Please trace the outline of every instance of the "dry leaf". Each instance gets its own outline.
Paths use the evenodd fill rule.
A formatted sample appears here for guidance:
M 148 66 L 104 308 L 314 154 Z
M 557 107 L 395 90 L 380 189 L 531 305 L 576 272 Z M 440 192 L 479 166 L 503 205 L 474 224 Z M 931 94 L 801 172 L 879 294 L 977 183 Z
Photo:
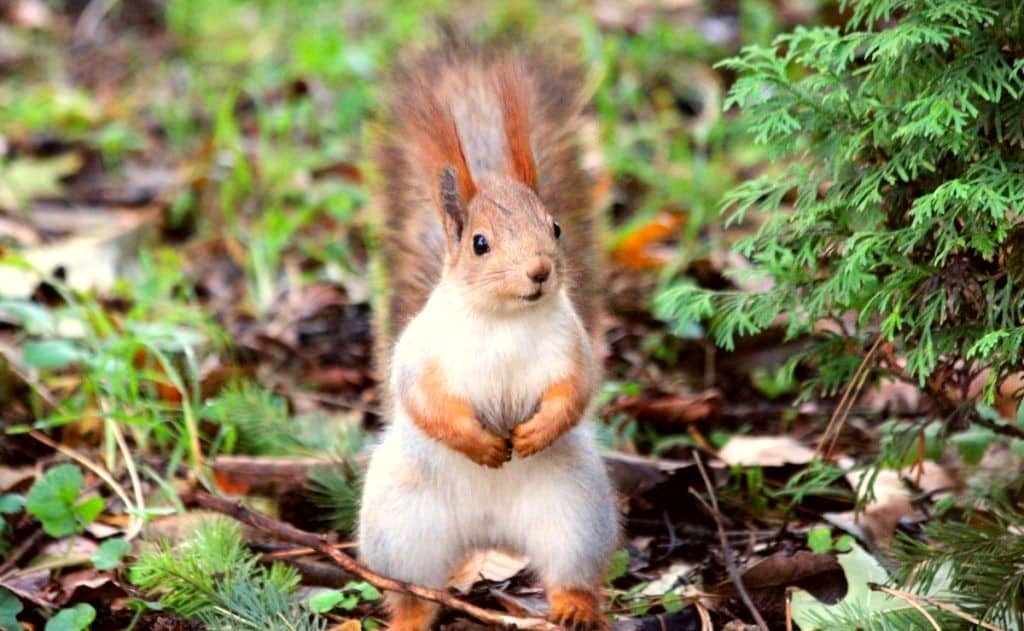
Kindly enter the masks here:
M 527 557 L 508 553 L 500 550 L 491 549 L 474 553 L 467 559 L 453 575 L 448 586 L 462 593 L 467 593 L 478 580 L 485 580 L 499 582 L 510 579 L 526 567 L 528 561 Z
M 789 436 L 733 436 L 729 441 L 718 453 L 719 459 L 729 465 L 747 467 L 752 466 L 777 467 L 791 464 L 798 465 L 805 464 L 813 460 L 815 451 Z
M 666 594 L 675 587 L 680 578 L 694 569 L 694 565 L 686 562 L 678 561 L 672 563 L 669 567 L 665 569 L 657 579 L 648 583 L 640 593 L 643 596 L 660 596 Z
M 0 297 L 27 300 L 45 277 L 60 273 L 65 283 L 72 289 L 81 291 L 96 290 L 103 291 L 111 289 L 118 278 L 123 275 L 125 262 L 134 258 L 145 235 L 155 228 L 160 209 L 152 208 L 145 211 L 129 211 L 105 213 L 108 228 L 86 235 L 78 235 L 62 241 L 24 250 L 18 254 L 34 269 L 26 269 L 0 265 Z

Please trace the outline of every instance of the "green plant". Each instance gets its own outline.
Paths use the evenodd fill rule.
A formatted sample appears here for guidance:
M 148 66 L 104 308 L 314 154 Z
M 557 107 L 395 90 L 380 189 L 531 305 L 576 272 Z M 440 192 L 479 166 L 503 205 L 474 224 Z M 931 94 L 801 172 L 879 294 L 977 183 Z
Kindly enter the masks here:
M 60 610 L 49 620 L 45 626 L 44 631 L 83 631 L 89 628 L 96 616 L 96 611 L 92 606 L 86 603 L 80 603 L 71 607 Z
M 850 551 L 854 542 L 853 537 L 845 534 L 835 538 L 832 537 L 831 529 L 827 526 L 820 526 L 811 529 L 808 533 L 807 538 L 807 544 L 811 551 L 821 554 L 834 551 L 842 553 Z
M 163 541 L 153 548 L 143 552 L 130 570 L 130 579 L 141 589 L 158 598 L 163 605 L 184 616 L 194 616 L 211 629 L 266 629 L 300 631 L 324 629 L 324 621 L 305 609 L 297 593 L 299 575 L 295 570 L 280 563 L 264 566 L 256 555 L 247 549 L 237 524 L 217 517 L 201 523 L 190 536 L 174 544 Z
M 93 564 L 97 569 L 104 570 L 111 570 L 117 568 L 121 563 L 123 557 L 131 548 L 130 542 L 122 538 L 111 538 L 103 542 L 98 548 L 91 558 Z
M 12 546 L 11 535 L 11 528 L 3 516 L 16 514 L 22 511 L 25 501 L 24 497 L 18 494 L 9 493 L 0 496 L 0 559 L 5 558 L 9 553 Z
M 311 470 L 305 488 L 307 493 L 312 500 L 322 511 L 320 518 L 326 528 L 333 531 L 347 532 L 352 530 L 358 514 L 362 483 L 361 471 L 347 459 L 331 467 L 317 467 Z
M 39 519 L 45 532 L 52 537 L 60 537 L 82 532 L 85 526 L 91 523 L 104 508 L 104 500 L 100 497 L 80 498 L 83 482 L 81 470 L 77 466 L 70 464 L 63 464 L 51 468 L 32 485 L 26 497 L 25 506 L 27 512 Z
M 1020 532 L 1020 525 L 1024 523 L 1024 515 L 1014 501 L 990 496 L 991 511 L 970 513 L 968 523 L 948 514 L 934 520 L 925 526 L 926 540 L 915 540 L 903 535 L 898 539 L 897 554 L 902 562 L 896 574 L 897 580 L 911 585 L 916 592 L 926 594 L 943 590 L 943 600 L 980 619 L 1007 629 L 1024 628 L 1024 571 L 1019 562 L 1024 554 L 1024 537 Z M 1011 487 L 1019 493 L 1021 482 L 1019 478 Z
M 882 376 L 918 383 L 931 399 L 935 413 L 918 421 L 886 425 L 876 466 L 904 466 L 928 452 L 939 452 L 950 436 L 968 461 L 976 461 L 995 435 L 1024 438 L 1024 427 L 989 414 L 979 400 L 992 401 L 1008 377 L 1024 369 L 1024 301 L 1019 300 L 1024 277 L 1024 2 L 1017 0 L 958 1 L 868 0 L 840 4 L 850 14 L 845 28 L 799 28 L 766 46 L 752 46 L 722 65 L 739 73 L 726 104 L 742 107 L 749 130 L 781 168 L 778 172 L 740 184 L 725 199 L 733 222 L 742 222 L 754 211 L 763 222 L 738 248 L 755 264 L 751 274 L 772 279 L 767 291 L 712 291 L 685 281 L 673 283 L 656 297 L 657 314 L 668 321 L 707 320 L 718 344 L 732 349 L 738 336 L 759 332 L 782 320 L 789 338 L 804 337 L 812 341 L 798 359 L 817 370 L 803 393 L 835 394 L 844 385 L 849 395 Z M 1007 511 L 981 528 L 950 517 L 927 527 L 925 542 L 908 547 L 898 579 L 926 591 L 941 569 L 949 570 L 957 605 L 985 619 L 1021 625 L 1020 511 Z M 835 607 L 825 628 L 903 628 L 920 614 L 891 599 L 884 607 Z M 862 498 L 870 492 L 872 475 L 865 475 L 857 492 Z M 957 619 L 929 606 L 932 615 L 947 622 Z
M 23 606 L 19 599 L 8 590 L 4 588 L 0 588 L 0 629 L 17 631 L 21 628 L 16 617 L 22 611 Z
M 377 588 L 363 581 L 351 582 L 340 589 L 325 590 L 314 595 L 308 601 L 310 609 L 317 613 L 326 613 L 336 608 L 340 608 L 346 611 L 351 611 L 362 601 L 375 601 L 380 599 L 381 595 Z
M 751 134 L 785 167 L 778 175 L 760 177 L 736 187 L 725 200 L 735 222 L 754 209 L 766 218 L 755 234 L 741 242 L 738 249 L 755 263 L 754 274 L 771 276 L 773 287 L 763 292 L 712 291 L 679 282 L 658 295 L 658 314 L 669 320 L 709 318 L 717 342 L 731 349 L 737 335 L 756 334 L 784 315 L 788 336 L 810 335 L 817 343 L 802 356 L 819 369 L 808 385 L 829 393 L 848 383 L 886 374 L 924 384 L 944 412 L 976 416 L 968 404 L 971 382 L 983 375 L 989 399 L 1008 375 L 1021 370 L 1024 339 L 1024 303 L 1018 297 L 1024 278 L 1024 220 L 1019 203 L 1024 197 L 1024 56 L 1024 5 L 1018 0 L 993 0 L 987 2 L 874 0 L 842 4 L 852 11 L 846 28 L 800 28 L 776 39 L 771 47 L 753 46 L 722 65 L 740 74 L 726 102 L 743 107 Z M 853 327 L 843 318 L 850 312 L 858 314 Z

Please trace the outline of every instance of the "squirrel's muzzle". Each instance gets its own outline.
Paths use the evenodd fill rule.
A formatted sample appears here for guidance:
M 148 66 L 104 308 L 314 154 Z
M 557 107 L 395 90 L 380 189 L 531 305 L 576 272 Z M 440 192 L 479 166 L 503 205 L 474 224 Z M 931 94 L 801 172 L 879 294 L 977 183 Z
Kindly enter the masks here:
M 549 257 L 543 256 L 539 256 L 532 259 L 528 264 L 526 270 L 527 276 L 535 283 L 541 284 L 547 281 L 550 276 L 552 269 L 552 263 Z

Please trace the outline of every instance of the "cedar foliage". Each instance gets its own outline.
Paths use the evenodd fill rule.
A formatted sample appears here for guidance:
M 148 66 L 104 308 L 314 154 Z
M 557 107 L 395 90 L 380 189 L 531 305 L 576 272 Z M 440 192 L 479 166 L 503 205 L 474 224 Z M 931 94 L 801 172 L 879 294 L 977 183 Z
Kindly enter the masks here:
M 759 230 L 738 246 L 774 284 L 768 292 L 715 292 L 680 282 L 658 296 L 657 311 L 668 319 L 709 319 L 717 342 L 730 349 L 737 335 L 757 333 L 785 314 L 789 336 L 814 335 L 819 343 L 807 355 L 820 370 L 811 385 L 830 393 L 849 382 L 877 336 L 881 336 L 907 364 L 894 366 L 880 351 L 874 366 L 925 385 L 949 414 L 965 401 L 969 383 L 985 373 L 988 397 L 1006 376 L 1021 370 L 1024 341 L 1024 83 L 1024 0 L 872 0 L 842 5 L 853 12 L 846 27 L 799 28 L 776 39 L 770 47 L 751 46 L 723 65 L 739 73 L 726 104 L 744 109 L 752 135 L 769 150 L 780 169 L 734 188 L 725 200 L 735 222 L 755 208 L 765 219 Z M 816 323 L 834 320 L 841 334 L 816 333 Z M 858 313 L 854 329 L 842 323 L 848 313 Z
M 656 312 L 669 322 L 707 320 L 718 344 L 731 349 L 737 336 L 753 334 L 784 318 L 788 336 L 812 339 L 806 351 L 787 366 L 791 371 L 799 361 L 816 369 L 804 393 L 833 394 L 846 385 L 887 376 L 920 384 L 933 405 L 931 422 L 941 421 L 944 435 L 978 423 L 1021 442 L 1024 406 L 1018 408 L 1016 425 L 979 413 L 978 398 L 991 401 L 1004 380 L 1024 367 L 1024 0 L 866 0 L 840 3 L 849 20 L 844 27 L 801 27 L 775 39 L 771 46 L 750 46 L 722 65 L 738 73 L 726 105 L 740 107 L 751 135 L 773 155 L 773 170 L 736 188 L 725 198 L 731 221 L 760 219 L 758 231 L 737 245 L 759 274 L 773 279 L 768 291 L 712 291 L 681 280 L 656 297 Z M 921 542 L 904 541 L 897 579 L 920 594 L 947 587 L 943 599 L 982 619 L 1011 627 L 1022 626 L 1024 571 L 1018 561 L 1024 544 L 1021 494 L 1005 486 L 1009 499 L 998 512 L 985 502 L 974 502 L 980 513 L 950 511 L 929 525 Z M 906 628 L 895 618 L 875 621 L 863 628 Z M 933 609 L 932 613 L 955 627 L 965 622 Z M 980 394 L 971 384 L 984 381 Z

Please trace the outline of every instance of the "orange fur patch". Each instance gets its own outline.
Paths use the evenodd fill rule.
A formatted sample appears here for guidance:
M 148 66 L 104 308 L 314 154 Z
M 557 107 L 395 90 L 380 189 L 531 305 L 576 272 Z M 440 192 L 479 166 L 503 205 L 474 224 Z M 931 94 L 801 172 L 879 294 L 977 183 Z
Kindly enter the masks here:
M 572 629 L 607 629 L 607 624 L 600 612 L 599 599 L 595 593 L 586 589 L 572 588 L 570 589 L 551 589 L 548 596 L 549 606 L 549 619 L 565 628 Z
M 402 403 L 418 427 L 431 437 L 462 453 L 477 463 L 490 467 L 499 467 L 511 457 L 508 440 L 487 431 L 475 416 L 472 408 L 468 402 L 451 392 L 436 362 L 428 362 L 412 392 L 402 394 Z
M 386 597 L 390 613 L 390 630 L 395 631 L 425 631 L 430 630 L 439 610 L 439 606 L 435 603 L 406 595 L 388 593 Z
M 513 431 L 512 442 L 513 448 L 520 457 L 527 457 L 545 448 L 580 422 L 589 402 L 591 393 L 590 386 L 589 371 L 580 353 L 574 371 L 568 376 L 554 383 L 545 391 L 537 412 L 530 419 L 516 427 Z

